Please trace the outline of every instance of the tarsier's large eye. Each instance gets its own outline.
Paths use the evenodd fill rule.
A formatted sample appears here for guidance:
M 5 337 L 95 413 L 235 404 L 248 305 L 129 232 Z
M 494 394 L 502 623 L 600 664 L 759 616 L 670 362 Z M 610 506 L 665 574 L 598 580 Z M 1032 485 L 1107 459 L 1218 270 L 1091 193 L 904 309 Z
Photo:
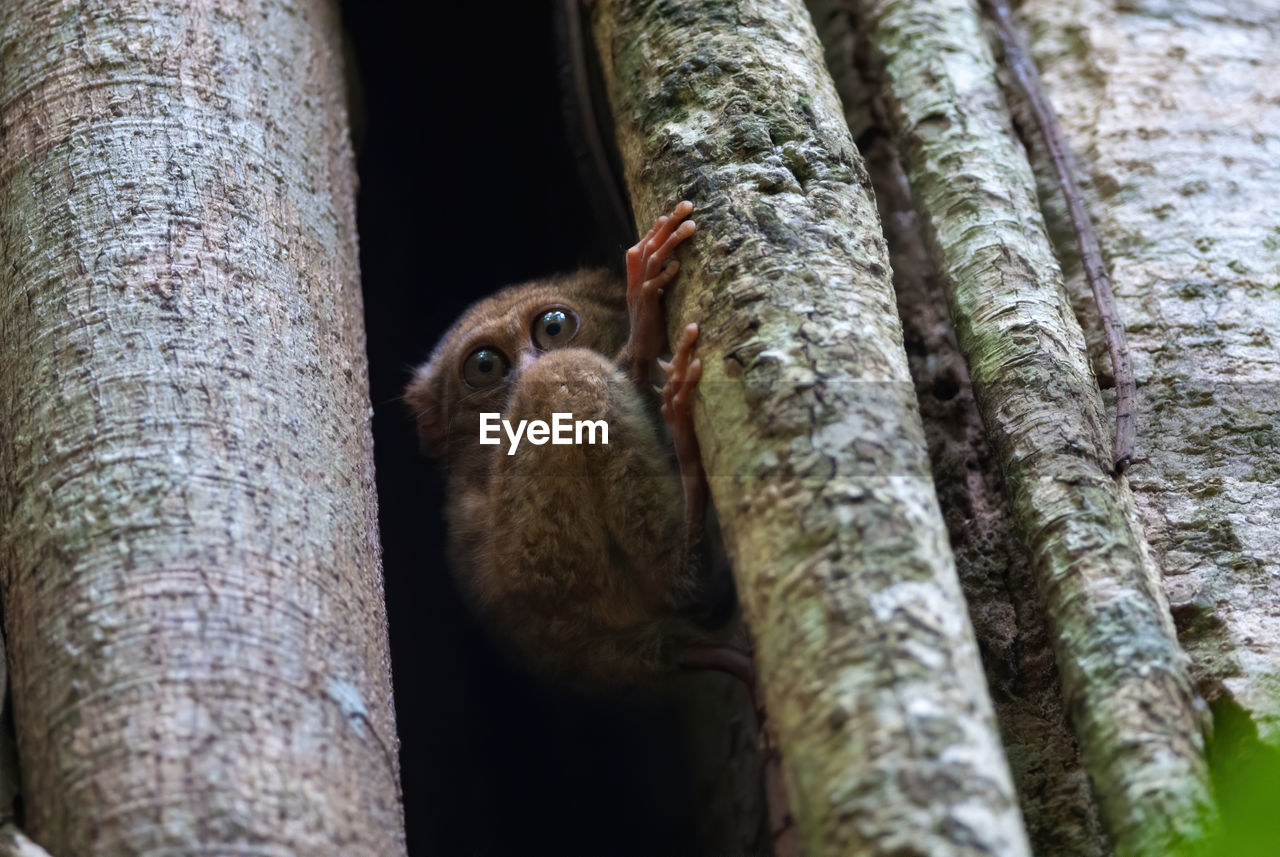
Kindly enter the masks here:
M 471 353 L 467 358 L 463 366 L 463 379 L 472 388 L 483 388 L 499 382 L 504 378 L 509 368 L 509 362 L 501 352 L 493 348 L 483 347 Z
M 541 313 L 535 317 L 532 334 L 535 345 L 540 349 L 547 350 L 563 346 L 569 342 L 577 332 L 579 324 L 577 316 L 571 311 L 561 308 L 552 308 Z

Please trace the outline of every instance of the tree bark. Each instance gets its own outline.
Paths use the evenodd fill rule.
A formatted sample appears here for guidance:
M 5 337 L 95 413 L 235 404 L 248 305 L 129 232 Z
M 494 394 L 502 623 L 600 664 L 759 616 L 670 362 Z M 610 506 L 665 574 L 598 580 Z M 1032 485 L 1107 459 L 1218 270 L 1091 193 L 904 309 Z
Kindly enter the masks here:
M 865 168 L 853 145 L 807 15 L 798 0 L 709 0 L 681 3 L 598 0 L 593 19 L 638 222 L 647 222 L 682 197 L 694 200 L 699 233 L 684 256 L 681 284 L 667 300 L 672 329 L 697 320 L 705 370 L 695 415 L 704 458 L 755 647 L 771 727 L 777 736 L 801 839 L 809 856 L 896 848 L 931 854 L 1029 854 L 927 465 L 922 431 L 893 301 L 887 256 Z
M 154 854 L 393 855 L 405 852 L 376 524 L 363 326 L 354 219 L 354 172 L 348 136 L 336 9 L 324 0 L 48 3 L 8 0 L 0 8 L 0 420 L 0 564 L 27 832 L 57 857 Z
M 1276 478 L 1280 447 L 1275 428 L 1280 409 L 1276 343 L 1280 337 L 1280 230 L 1280 184 L 1273 166 L 1280 137 L 1279 14 L 1273 3 L 1242 2 L 1220 10 L 1192 3 L 1028 3 L 1020 18 L 1085 181 L 1086 202 L 1104 240 L 1121 311 L 1128 323 L 1138 383 L 1139 466 L 1129 478 L 1196 681 L 1215 716 L 1209 755 L 1228 837 L 1224 854 L 1269 854 L 1280 830 L 1271 797 L 1280 768 L 1280 624 L 1276 592 L 1280 590 L 1280 492 Z M 1071 244 L 1058 240 L 1074 294 L 1080 292 L 1079 264 Z M 1046 212 L 1057 239 L 1065 221 L 1060 198 L 1046 188 Z
M 16 752 L 11 734 L 12 726 L 6 695 L 0 698 L 0 857 L 49 857 L 48 853 L 30 840 L 16 824 L 17 800 L 19 793 L 19 775 Z M 7 653 L 0 637 L 0 689 L 8 689 Z
M 1191 4 L 1128 3 L 1121 6 L 1079 0 L 1064 4 L 1027 2 L 1020 17 L 1067 136 L 1085 177 L 1090 212 L 1104 235 L 1118 300 L 1128 322 L 1139 385 L 1139 464 L 1130 475 L 1137 506 L 1161 567 L 1183 644 L 1191 654 L 1200 688 L 1218 712 L 1237 706 L 1245 712 L 1262 742 L 1280 748 L 1280 584 L 1280 441 L 1274 429 L 1280 416 L 1277 345 L 1280 340 L 1280 184 L 1274 148 L 1280 143 L 1280 9 L 1263 1 L 1234 3 L 1221 13 Z M 1063 250 L 1078 289 L 1078 266 L 1069 246 Z
M 919 2 L 880 1 L 852 3 L 882 94 L 934 258 L 946 287 L 953 320 L 989 435 L 1004 471 L 1012 515 L 1030 549 L 1081 751 L 1118 853 L 1160 855 L 1184 851 L 1203 840 L 1214 813 L 1204 754 L 1200 710 L 1140 529 L 1130 516 L 1131 498 L 1112 478 L 1108 422 L 1042 218 L 1024 148 L 1015 138 L 996 80 L 995 67 L 974 5 L 966 0 Z
M 1100 857 L 1110 852 L 1064 708 L 1049 630 L 1039 605 L 1029 555 L 1013 523 L 995 454 L 987 438 L 967 371 L 953 333 L 941 279 L 927 251 L 921 223 L 885 116 L 872 105 L 883 102 L 867 76 L 865 40 L 860 41 L 848 0 L 808 0 L 850 125 L 866 155 L 890 252 L 897 300 L 907 344 L 907 352 L 929 444 L 930 462 L 987 677 L 1033 851 L 1038 857 Z

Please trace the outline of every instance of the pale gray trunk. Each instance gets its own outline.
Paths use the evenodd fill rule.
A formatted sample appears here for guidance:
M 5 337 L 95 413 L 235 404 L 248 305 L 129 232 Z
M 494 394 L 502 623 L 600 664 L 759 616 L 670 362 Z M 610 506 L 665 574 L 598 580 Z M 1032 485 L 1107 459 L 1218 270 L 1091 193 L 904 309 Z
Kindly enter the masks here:
M 756 648 L 770 728 L 777 737 L 802 841 L 809 857 L 891 849 L 936 855 L 1029 854 L 928 468 L 923 434 L 897 320 L 886 252 L 865 167 L 853 145 L 808 16 L 799 0 L 704 0 L 675 4 L 598 0 L 594 22 L 638 222 L 649 222 L 680 198 L 693 199 L 699 232 L 685 253 L 680 286 L 667 299 L 673 331 L 692 320 L 703 325 L 698 349 L 706 366 L 696 416 L 703 453 Z
M 1275 287 L 1280 268 L 1280 221 L 1275 154 L 1280 136 L 1280 85 L 1274 72 L 1280 55 L 1280 11 L 1271 4 L 1048 2 L 1027 0 L 1020 16 L 1081 172 L 1130 335 L 1139 386 L 1139 451 L 1121 498 L 1151 549 L 1183 643 L 1193 658 L 1191 674 L 1216 716 L 1212 754 L 1229 803 L 1257 777 L 1275 776 L 1252 766 L 1275 751 L 1252 743 L 1280 744 L 1280 624 L 1275 620 L 1280 496 L 1276 489 L 1276 419 L 1280 406 L 1276 369 L 1280 304 Z M 1030 134 L 1043 205 L 1077 311 L 1083 313 L 1097 373 L 1106 381 L 1111 371 L 1058 191 L 1051 180 L 1043 143 Z M 928 148 L 954 111 L 972 112 L 974 99 L 938 98 L 938 89 L 957 86 L 934 69 L 923 87 L 887 77 L 900 103 L 923 99 L 946 103 L 936 115 L 916 114 L 923 131 L 913 131 L 908 110 L 899 106 L 897 119 L 908 159 Z M 943 5 L 972 16 L 974 4 L 900 4 L 933 25 L 949 48 L 923 51 L 921 67 L 951 66 L 985 48 L 976 28 L 941 23 Z M 1138 788 L 1127 828 L 1116 830 L 1122 852 L 1142 844 L 1153 853 L 1168 853 L 1149 837 L 1160 826 L 1195 824 L 1203 810 L 1142 820 L 1153 802 Z M 1060 831 L 1070 815 L 1044 803 L 1028 807 L 1029 820 L 1043 831 Z M 1171 710 L 1141 693 L 1132 725 L 1152 730 Z M 1015 748 L 1015 771 L 1025 800 L 1040 761 Z M 814 0 L 813 7 L 882 10 L 899 4 Z M 1158 765 L 1169 762 L 1177 745 L 1152 740 L 1147 751 Z M 1079 853 L 1058 839 L 1035 837 L 1038 853 Z M 857 38 L 848 29 L 832 55 L 847 66 Z M 868 126 L 865 87 L 849 103 L 861 127 Z M 1243 835 L 1239 808 L 1227 804 L 1228 837 Z M 906 66 L 900 43 L 883 48 L 889 68 Z M 1132 648 L 1126 658 L 1139 672 L 1151 661 L 1145 648 Z M 953 160 L 943 180 L 973 182 L 972 170 L 957 170 Z M 1157 767 L 1151 781 L 1163 789 L 1173 782 Z M 960 77 L 972 92 L 990 75 Z M 1000 135 L 986 134 L 982 148 L 992 150 Z M 917 187 L 922 207 L 934 189 Z M 1077 714 L 1077 725 L 1085 734 L 1093 726 Z M 989 421 L 999 435 L 1003 414 Z M 1013 720 L 1002 715 L 1008 741 Z M 918 32 L 904 46 L 922 46 Z M 880 42 L 870 25 L 863 35 Z
M 1111 475 L 1111 431 L 1041 215 L 1025 150 L 1014 134 L 975 4 L 967 0 L 864 0 L 845 4 L 864 46 L 864 62 L 879 84 L 887 122 L 898 145 L 934 263 L 943 278 L 961 351 L 965 354 L 978 403 L 1006 482 L 1012 516 L 1031 554 L 1081 752 L 1118 853 L 1154 855 L 1183 852 L 1202 840 L 1213 813 L 1198 704 L 1140 528 L 1131 516 L 1131 497 Z
M 999 723 L 1034 853 L 1042 857 L 1099 857 L 1109 852 L 1062 700 L 1049 631 L 1035 589 L 1028 552 L 1013 522 L 999 469 L 976 404 L 966 368 L 955 340 L 941 280 L 929 255 L 901 162 L 883 118 L 872 109 L 879 87 L 868 78 L 866 41 L 855 31 L 851 0 L 809 0 L 851 128 L 855 131 L 867 157 L 893 265 L 895 289 L 929 445 L 931 463 L 969 611 L 979 641 Z
M 28 834 L 59 857 L 159 854 L 397 855 L 404 846 L 378 546 L 350 152 L 336 10 L 328 0 L 291 0 L 50 3 L 4 0 L 0 15 L 0 566 Z
M 1235 2 L 1218 6 L 1188 2 L 1029 2 L 1020 17 L 1086 182 L 1087 202 L 1102 235 L 1122 313 L 1126 317 L 1139 387 L 1138 457 L 1128 477 L 1200 688 L 1219 715 L 1241 710 L 1262 741 L 1280 749 L 1280 412 L 1280 57 L 1280 8 L 1271 2 Z

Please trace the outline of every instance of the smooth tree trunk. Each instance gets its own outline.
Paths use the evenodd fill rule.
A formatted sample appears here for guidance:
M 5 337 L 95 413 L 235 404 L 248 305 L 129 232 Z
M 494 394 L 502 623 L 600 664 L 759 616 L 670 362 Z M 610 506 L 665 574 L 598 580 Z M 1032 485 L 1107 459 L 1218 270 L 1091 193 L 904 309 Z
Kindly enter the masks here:
M 54 3 L 7 0 L 0 6 L 0 517 L 0 568 L 27 833 L 57 857 L 129 855 L 403 855 L 403 827 L 377 535 L 365 352 L 355 233 L 353 161 L 348 136 L 336 7 L 326 0 L 284 0 Z
M 893 299 L 888 261 L 865 166 L 852 141 L 808 15 L 799 0 L 702 0 L 680 3 L 597 0 L 593 20 L 638 223 L 648 222 L 683 197 L 693 200 L 699 232 L 682 254 L 681 284 L 667 298 L 672 331 L 693 320 L 703 326 L 698 348 L 705 367 L 695 414 L 704 458 L 755 647 L 770 729 L 776 737 L 801 840 L 809 857 L 870 852 L 1017 855 L 1029 852 L 928 467 L 923 434 Z

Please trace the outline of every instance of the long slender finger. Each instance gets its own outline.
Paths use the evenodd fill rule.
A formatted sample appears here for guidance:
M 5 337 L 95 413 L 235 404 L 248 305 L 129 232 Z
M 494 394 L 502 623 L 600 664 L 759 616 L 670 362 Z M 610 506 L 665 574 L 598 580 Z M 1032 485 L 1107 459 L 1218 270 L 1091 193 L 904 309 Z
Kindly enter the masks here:
M 681 349 L 692 349 L 698 337 L 699 332 L 699 328 L 696 322 L 692 322 L 687 324 L 683 331 L 680 346 Z
M 682 223 L 674 231 L 670 232 L 659 247 L 648 254 L 645 271 L 646 277 L 653 277 L 680 244 L 696 232 L 696 221 L 687 220 Z
M 644 266 L 643 247 L 643 242 L 629 249 L 626 254 L 626 266 L 628 293 L 635 289 L 642 280 L 642 271 Z
M 656 248 L 666 241 L 672 230 L 676 229 L 693 210 L 693 204 L 686 200 L 677 204 L 670 215 L 660 215 L 653 226 L 645 237 L 652 248 Z
M 679 231 L 677 227 L 683 227 L 682 220 L 691 209 L 691 204 L 684 214 L 677 216 L 661 216 L 656 223 L 652 234 L 646 241 L 645 258 L 651 258 L 655 251 L 660 252 L 660 248 L 664 248 L 673 232 Z M 676 212 L 680 212 L 684 208 L 683 204 L 676 206 Z
M 658 229 L 667 223 L 669 219 L 666 215 L 658 218 L 648 232 L 634 245 L 627 252 L 626 257 L 628 284 L 629 288 L 634 288 L 642 282 L 642 274 L 649 251 L 653 237 Z
M 656 234 L 662 227 L 666 225 L 670 218 L 669 215 L 662 215 L 657 218 L 654 223 L 636 245 L 642 249 L 653 241 Z
M 687 366 L 693 354 L 698 334 L 698 327 L 696 323 L 689 323 L 683 330 L 673 360 L 683 366 Z
M 657 275 L 645 281 L 644 286 L 646 290 L 655 288 L 660 289 L 664 287 L 673 279 L 679 269 L 679 264 L 678 260 L 671 260 Z

